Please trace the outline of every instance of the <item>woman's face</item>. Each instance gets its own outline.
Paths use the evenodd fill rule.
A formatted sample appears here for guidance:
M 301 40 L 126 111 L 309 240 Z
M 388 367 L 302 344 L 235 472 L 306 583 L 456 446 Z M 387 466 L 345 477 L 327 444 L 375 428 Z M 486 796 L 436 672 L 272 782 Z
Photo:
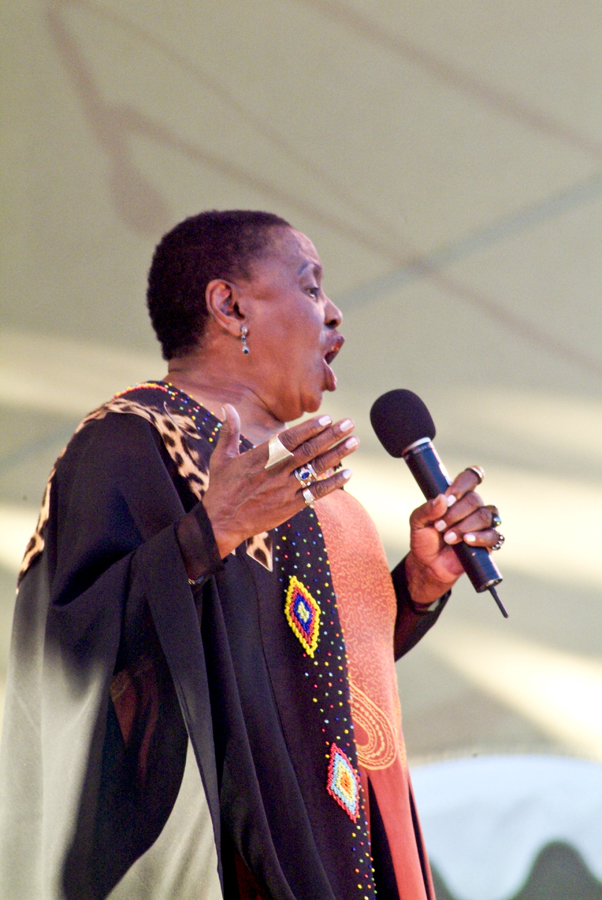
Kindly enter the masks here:
M 280 421 L 292 421 L 306 412 L 315 412 L 320 406 L 323 392 L 336 390 L 336 379 L 329 364 L 340 349 L 345 339 L 337 331 L 343 316 L 322 290 L 322 269 L 320 259 L 311 241 L 304 234 L 292 229 L 284 229 L 275 232 L 272 248 L 263 259 L 254 264 L 250 281 L 240 283 L 241 300 L 240 307 L 246 315 L 249 352 L 244 361 L 249 364 L 250 386 L 264 407 Z

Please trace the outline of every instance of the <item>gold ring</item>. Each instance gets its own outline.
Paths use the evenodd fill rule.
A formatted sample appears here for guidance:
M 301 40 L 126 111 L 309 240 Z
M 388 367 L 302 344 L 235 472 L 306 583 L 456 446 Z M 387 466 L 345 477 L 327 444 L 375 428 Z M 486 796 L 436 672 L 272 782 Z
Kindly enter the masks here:
M 281 462 L 293 456 L 293 453 L 284 446 L 280 440 L 278 435 L 274 435 L 269 439 L 268 446 L 268 459 L 264 468 L 268 469 Z
M 485 471 L 481 466 L 477 465 L 473 465 L 468 467 L 467 466 L 467 470 L 473 471 L 477 476 L 478 480 L 478 484 L 481 484 L 483 482 L 485 475 Z

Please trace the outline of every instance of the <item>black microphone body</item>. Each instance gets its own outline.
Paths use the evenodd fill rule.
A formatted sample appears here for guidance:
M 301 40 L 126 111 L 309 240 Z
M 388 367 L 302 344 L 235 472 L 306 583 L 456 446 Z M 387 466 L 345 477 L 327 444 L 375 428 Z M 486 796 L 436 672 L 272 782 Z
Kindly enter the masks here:
M 434 423 L 424 403 L 417 395 L 407 390 L 395 390 L 382 395 L 373 405 L 370 416 L 375 433 L 387 451 L 394 457 L 403 457 L 426 498 L 431 499 L 445 492 L 451 482 L 446 470 L 432 443 L 436 432 Z M 476 592 L 490 591 L 503 615 L 507 618 L 507 613 L 497 595 L 494 587 L 502 581 L 502 576 L 487 549 L 483 547 L 472 547 L 463 542 L 452 546 Z
M 413 445 L 402 455 L 427 500 L 432 499 L 445 491 L 451 482 L 433 445 L 426 437 Z M 452 546 L 476 592 L 488 590 L 502 581 L 502 576 L 487 549 L 483 547 L 472 547 L 463 542 Z

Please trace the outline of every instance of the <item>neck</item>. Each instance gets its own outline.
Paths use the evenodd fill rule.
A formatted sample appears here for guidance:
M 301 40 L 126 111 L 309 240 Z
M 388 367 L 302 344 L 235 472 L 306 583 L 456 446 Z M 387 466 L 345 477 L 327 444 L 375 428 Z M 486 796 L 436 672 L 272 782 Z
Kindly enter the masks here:
M 241 433 L 255 445 L 262 443 L 285 428 L 285 424 L 273 416 L 250 386 L 243 383 L 221 363 L 217 364 L 200 354 L 191 354 L 185 357 L 169 360 L 168 373 L 164 379 L 183 391 L 218 417 L 223 418 L 222 408 L 225 403 L 231 403 L 237 410 L 241 420 Z

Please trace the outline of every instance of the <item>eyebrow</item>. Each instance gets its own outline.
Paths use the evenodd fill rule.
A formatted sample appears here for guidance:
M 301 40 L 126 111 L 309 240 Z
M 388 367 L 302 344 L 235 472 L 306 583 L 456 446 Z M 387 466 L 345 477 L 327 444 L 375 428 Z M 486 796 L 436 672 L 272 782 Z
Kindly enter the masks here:
M 307 260 L 302 264 L 298 270 L 298 274 L 301 275 L 307 268 L 311 268 L 314 274 L 322 276 L 323 272 L 321 265 L 310 260 Z

